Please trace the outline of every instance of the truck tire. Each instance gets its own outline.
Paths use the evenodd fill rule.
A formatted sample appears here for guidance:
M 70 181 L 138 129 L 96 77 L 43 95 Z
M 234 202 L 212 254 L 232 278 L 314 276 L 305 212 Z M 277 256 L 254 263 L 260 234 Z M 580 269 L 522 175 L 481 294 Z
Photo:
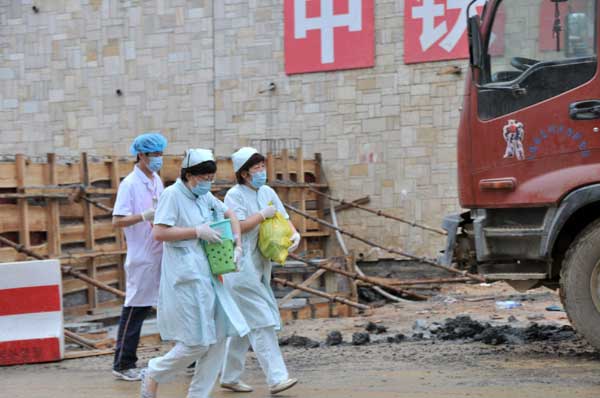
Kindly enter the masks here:
M 560 279 L 560 296 L 567 315 L 575 330 L 580 334 L 596 349 L 600 351 L 600 224 L 600 220 L 596 220 L 584 229 L 573 241 L 565 255 L 562 265 Z

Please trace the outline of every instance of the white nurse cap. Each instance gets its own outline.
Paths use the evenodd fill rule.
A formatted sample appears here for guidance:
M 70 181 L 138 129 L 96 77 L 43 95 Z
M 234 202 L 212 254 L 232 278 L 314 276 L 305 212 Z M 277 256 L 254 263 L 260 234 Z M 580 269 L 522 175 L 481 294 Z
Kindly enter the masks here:
M 250 157 L 259 152 L 255 148 L 249 147 L 243 147 L 236 152 L 232 154 L 231 158 L 232 158 L 234 172 L 238 172 L 241 167 L 248 161 Z
M 207 149 L 196 148 L 187 150 L 182 163 L 182 168 L 188 168 L 199 164 L 208 161 L 215 161 L 212 151 Z

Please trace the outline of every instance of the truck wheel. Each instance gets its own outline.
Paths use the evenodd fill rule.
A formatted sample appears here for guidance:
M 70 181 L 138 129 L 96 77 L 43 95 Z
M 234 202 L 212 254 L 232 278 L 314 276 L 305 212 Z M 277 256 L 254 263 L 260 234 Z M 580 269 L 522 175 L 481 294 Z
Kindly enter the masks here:
M 568 317 L 574 328 L 579 333 L 596 349 L 600 350 L 600 299 L 600 220 L 596 220 L 583 230 L 575 239 L 565 255 L 562 265 L 560 280 L 560 296 Z

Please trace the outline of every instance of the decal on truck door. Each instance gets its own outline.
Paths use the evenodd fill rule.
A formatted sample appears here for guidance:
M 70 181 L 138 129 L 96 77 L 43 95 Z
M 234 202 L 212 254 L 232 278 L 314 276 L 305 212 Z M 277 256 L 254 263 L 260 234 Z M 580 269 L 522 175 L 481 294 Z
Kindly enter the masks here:
M 506 149 L 503 158 L 511 158 L 515 157 L 519 160 L 524 160 L 525 156 L 524 154 L 523 143 L 525 132 L 523 124 L 513 119 L 509 119 L 507 124 L 503 128 L 503 137 L 506 142 Z

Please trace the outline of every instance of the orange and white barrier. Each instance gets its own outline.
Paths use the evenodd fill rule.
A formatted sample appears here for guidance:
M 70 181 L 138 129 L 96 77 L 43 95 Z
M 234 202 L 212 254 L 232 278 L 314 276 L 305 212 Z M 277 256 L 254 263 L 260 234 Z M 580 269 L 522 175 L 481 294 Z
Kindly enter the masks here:
M 0 365 L 6 365 L 55 361 L 63 359 L 64 350 L 61 272 L 59 261 L 55 260 L 45 260 L 9 263 L 0 263 Z

